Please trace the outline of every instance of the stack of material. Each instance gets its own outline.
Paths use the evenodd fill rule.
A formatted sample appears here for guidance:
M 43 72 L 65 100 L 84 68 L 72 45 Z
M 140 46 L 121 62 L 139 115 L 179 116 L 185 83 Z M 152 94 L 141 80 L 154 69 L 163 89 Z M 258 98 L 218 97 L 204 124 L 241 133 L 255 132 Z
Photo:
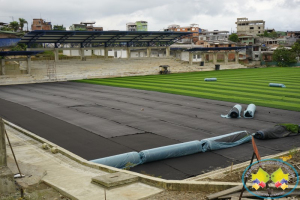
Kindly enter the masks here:
M 299 127 L 298 125 L 292 126 L 290 124 L 288 125 L 277 125 L 273 127 L 264 129 L 262 130 L 257 131 L 254 135 L 255 138 L 264 140 L 271 139 L 282 138 L 284 137 L 297 135 L 299 131 Z
M 187 142 L 183 143 L 165 146 L 142 151 L 139 153 L 142 161 L 142 163 L 144 163 L 161 160 L 165 159 L 170 158 L 178 157 L 192 154 L 197 153 L 202 151 L 200 143 L 201 142 L 197 140 L 195 141 Z
M 283 84 L 273 83 L 269 83 L 269 86 L 272 87 L 280 87 L 284 88 L 287 87 Z
M 246 131 L 237 131 L 239 132 L 235 132 L 219 136 L 210 138 L 204 139 L 200 141 L 201 143 L 202 150 L 203 152 L 221 149 L 233 147 L 250 141 L 252 136 Z
M 128 152 L 130 153 L 126 153 L 112 156 L 98 159 L 92 160 L 90 161 L 92 162 L 109 166 L 113 167 L 120 168 L 132 167 L 138 165 L 142 163 L 139 153 L 135 152 Z
M 204 81 L 217 81 L 217 78 L 205 78 Z
M 238 104 L 236 104 L 229 112 L 227 115 L 221 115 L 221 117 L 226 118 L 240 118 L 241 116 L 241 114 L 242 106 Z
M 254 104 L 249 104 L 247 108 L 244 112 L 244 118 L 253 118 L 255 113 L 256 107 Z

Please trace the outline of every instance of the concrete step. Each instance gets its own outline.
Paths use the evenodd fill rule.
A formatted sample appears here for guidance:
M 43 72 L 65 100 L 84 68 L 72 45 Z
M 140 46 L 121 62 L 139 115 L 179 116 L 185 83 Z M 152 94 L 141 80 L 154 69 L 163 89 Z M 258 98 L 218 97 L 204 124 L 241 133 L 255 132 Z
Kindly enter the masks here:
M 140 177 L 129 174 L 126 174 L 121 172 L 117 172 L 115 173 L 107 174 L 99 176 L 93 177 L 92 179 L 92 183 L 97 184 L 98 184 L 107 188 L 117 187 L 125 185 L 136 182 L 138 182 L 139 178 Z

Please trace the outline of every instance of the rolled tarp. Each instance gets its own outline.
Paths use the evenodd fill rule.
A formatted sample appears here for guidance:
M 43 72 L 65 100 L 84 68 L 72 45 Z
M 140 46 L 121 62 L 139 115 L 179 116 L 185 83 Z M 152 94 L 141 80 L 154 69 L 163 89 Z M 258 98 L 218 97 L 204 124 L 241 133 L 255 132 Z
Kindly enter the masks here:
M 229 112 L 227 115 L 221 115 L 221 117 L 226 118 L 240 118 L 241 116 L 241 114 L 242 106 L 238 104 L 236 104 Z
M 123 168 L 128 167 L 132 167 L 142 163 L 141 162 L 141 161 L 139 153 L 135 152 L 131 152 L 127 153 L 111 156 L 93 160 L 89 160 L 92 162 L 105 165 L 122 169 Z
M 284 88 L 287 87 L 283 84 L 275 83 L 269 83 L 269 86 L 272 87 L 280 87 Z
M 237 131 L 239 132 L 235 132 L 219 136 L 210 138 L 204 139 L 200 141 L 202 150 L 203 152 L 210 151 L 227 148 L 233 147 L 250 141 L 252 136 L 246 131 Z
M 256 110 L 256 106 L 253 104 L 249 104 L 247 108 L 244 112 L 244 118 L 253 118 Z
M 282 125 L 276 125 L 276 126 L 269 128 L 264 129 L 257 131 L 254 135 L 255 138 L 258 139 L 264 140 L 271 139 L 283 138 L 289 136 L 297 135 L 298 134 L 296 131 L 296 133 L 288 129 L 286 126 Z
M 204 81 L 217 81 L 217 78 L 205 78 Z
M 155 148 L 146 150 L 144 150 L 139 153 L 142 161 L 142 163 L 147 163 L 149 162 L 161 160 L 171 158 L 183 156 L 197 153 L 202 151 L 200 143 L 201 142 L 197 140 L 195 141 L 194 141 L 182 143 L 171 145 Z

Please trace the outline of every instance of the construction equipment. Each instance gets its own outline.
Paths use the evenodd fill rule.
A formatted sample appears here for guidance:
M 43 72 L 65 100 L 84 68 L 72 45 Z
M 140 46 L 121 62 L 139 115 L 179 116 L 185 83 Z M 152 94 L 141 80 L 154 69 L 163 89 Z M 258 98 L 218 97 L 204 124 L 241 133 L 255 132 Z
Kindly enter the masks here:
M 161 74 L 170 74 L 171 73 L 170 68 L 170 66 L 168 65 L 160 65 L 159 68 L 160 71 L 158 72 Z

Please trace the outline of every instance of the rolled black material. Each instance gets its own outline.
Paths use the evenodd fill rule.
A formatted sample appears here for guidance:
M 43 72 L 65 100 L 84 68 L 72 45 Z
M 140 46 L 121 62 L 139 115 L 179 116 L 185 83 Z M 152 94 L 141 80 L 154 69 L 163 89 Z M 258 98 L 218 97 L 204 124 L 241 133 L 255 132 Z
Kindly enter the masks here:
M 264 140 L 269 139 L 274 139 L 281 138 L 293 135 L 297 135 L 295 133 L 291 133 L 293 132 L 287 130 L 285 126 L 278 125 L 274 126 L 274 127 L 261 130 L 257 131 L 254 136 L 255 138 Z
M 230 112 L 229 115 L 231 118 L 238 118 L 239 116 L 239 110 L 235 107 L 233 107 Z

